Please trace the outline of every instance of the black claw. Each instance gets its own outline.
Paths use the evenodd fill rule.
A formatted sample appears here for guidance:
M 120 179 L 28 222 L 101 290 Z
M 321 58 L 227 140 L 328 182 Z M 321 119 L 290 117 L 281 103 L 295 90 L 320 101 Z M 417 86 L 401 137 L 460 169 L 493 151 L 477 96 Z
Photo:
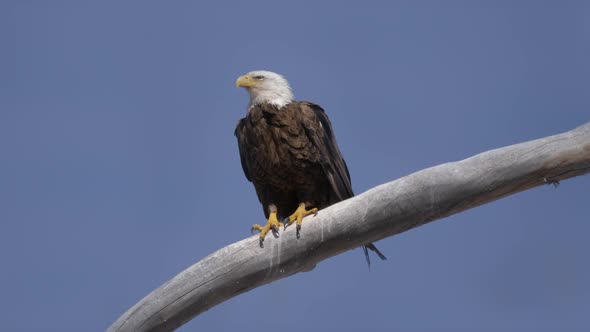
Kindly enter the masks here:
M 300 239 L 300 231 L 301 227 L 298 223 L 296 226 L 296 238 L 299 239 Z
M 264 248 L 263 242 L 264 240 L 261 236 L 259 239 L 259 244 L 261 248 Z
M 275 226 L 274 226 L 271 228 L 273 236 L 276 238 L 280 237 L 279 236 L 279 232 L 277 227 Z

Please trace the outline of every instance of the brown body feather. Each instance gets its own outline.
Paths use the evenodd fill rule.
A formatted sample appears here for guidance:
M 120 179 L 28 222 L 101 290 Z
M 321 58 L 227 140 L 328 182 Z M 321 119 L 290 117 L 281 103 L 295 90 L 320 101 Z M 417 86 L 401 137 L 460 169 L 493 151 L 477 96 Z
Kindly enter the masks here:
M 280 219 L 287 217 L 295 211 L 299 203 L 305 203 L 309 207 L 323 208 L 353 196 L 350 177 L 346 164 L 340 152 L 328 117 L 320 106 L 307 102 L 292 102 L 280 108 L 267 103 L 255 105 L 250 108 L 246 117 L 240 120 L 235 131 L 238 142 L 242 166 L 246 176 L 254 185 L 266 217 L 270 216 L 269 211 L 275 207 Z M 375 251 L 384 260 L 384 256 L 371 244 L 367 244 L 364 250 L 368 248 Z

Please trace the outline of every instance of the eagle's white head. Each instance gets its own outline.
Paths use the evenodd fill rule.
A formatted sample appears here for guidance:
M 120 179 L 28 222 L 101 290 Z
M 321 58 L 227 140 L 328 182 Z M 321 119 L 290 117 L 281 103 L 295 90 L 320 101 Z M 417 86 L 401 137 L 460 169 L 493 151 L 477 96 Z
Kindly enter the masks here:
M 249 108 L 255 105 L 267 102 L 280 108 L 293 101 L 294 101 L 294 96 L 287 80 L 282 76 L 273 72 L 260 70 L 250 72 L 245 75 L 239 77 L 236 82 L 236 87 L 244 87 L 249 93 L 250 97 Z

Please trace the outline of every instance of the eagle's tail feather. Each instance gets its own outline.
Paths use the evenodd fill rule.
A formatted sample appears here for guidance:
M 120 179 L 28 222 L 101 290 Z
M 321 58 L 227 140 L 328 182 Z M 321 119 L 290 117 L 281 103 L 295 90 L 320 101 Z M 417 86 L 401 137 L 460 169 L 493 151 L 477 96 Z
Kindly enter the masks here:
M 383 255 L 376 247 L 373 243 L 370 243 L 363 246 L 363 249 L 367 263 L 370 269 L 370 257 L 368 251 L 369 249 L 377 254 L 379 258 L 383 260 L 387 260 L 386 256 Z

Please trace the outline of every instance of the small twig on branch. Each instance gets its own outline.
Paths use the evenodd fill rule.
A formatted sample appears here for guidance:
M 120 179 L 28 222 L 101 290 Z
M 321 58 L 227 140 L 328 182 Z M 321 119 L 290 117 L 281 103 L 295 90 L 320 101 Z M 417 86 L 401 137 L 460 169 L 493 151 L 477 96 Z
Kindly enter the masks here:
M 239 294 L 298 272 L 311 270 L 318 262 L 366 243 L 379 240 L 444 217 L 544 184 L 558 185 L 559 181 L 590 172 L 590 122 L 571 131 L 561 134 L 485 152 L 461 161 L 444 164 L 423 170 L 371 189 L 364 193 L 320 211 L 317 217 L 308 217 L 300 239 L 296 239 L 294 227 L 282 232 L 279 238 L 268 237 L 264 248 L 260 248 L 257 235 L 218 250 L 185 270 L 148 295 L 114 322 L 108 331 L 170 331 L 180 326 L 199 314 L 220 303 Z

